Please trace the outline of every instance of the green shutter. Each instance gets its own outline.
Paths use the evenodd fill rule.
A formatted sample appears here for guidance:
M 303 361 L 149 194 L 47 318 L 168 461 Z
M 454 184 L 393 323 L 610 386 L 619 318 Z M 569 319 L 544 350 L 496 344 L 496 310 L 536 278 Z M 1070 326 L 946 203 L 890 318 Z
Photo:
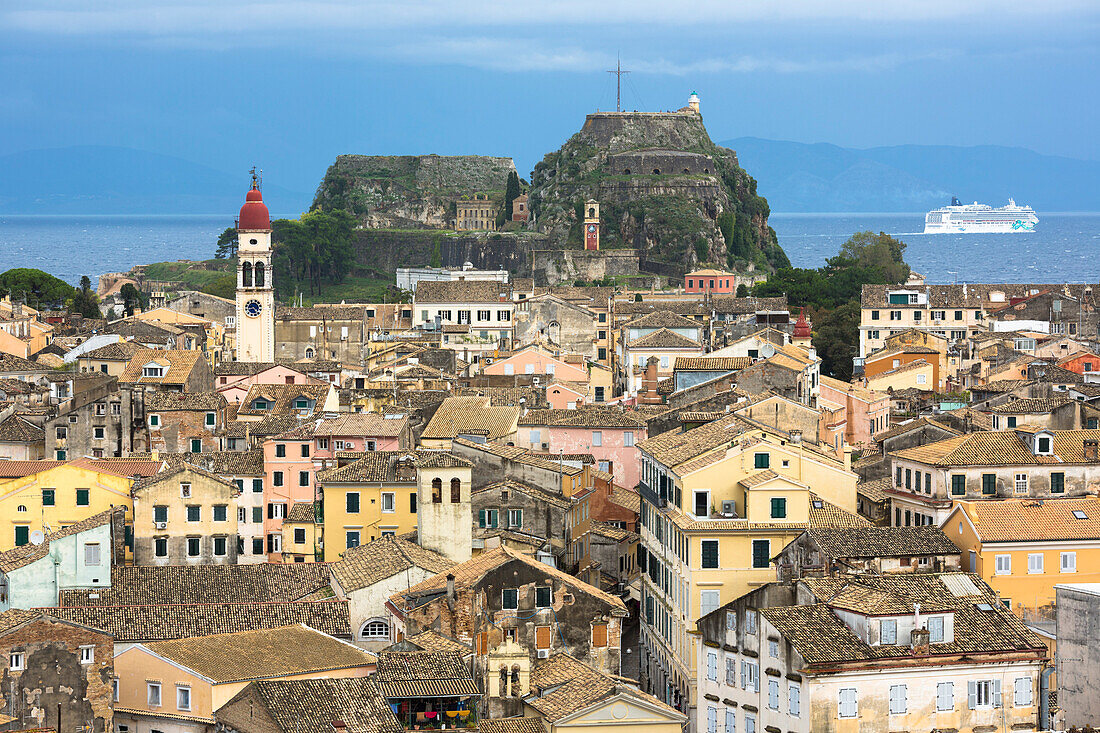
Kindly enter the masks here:
M 1064 486 L 1064 473 L 1059 472 L 1057 473 L 1052 473 L 1050 480 L 1050 489 L 1051 493 L 1063 493 L 1065 489 Z
M 29 526 L 21 525 L 15 527 L 15 546 L 22 546 L 28 544 L 29 540 Z
M 953 496 L 961 496 L 965 495 L 965 475 L 952 475 L 951 480 L 951 492 Z
M 764 453 L 755 453 L 755 469 L 768 469 L 770 466 L 770 454 Z
M 767 568 L 770 564 L 770 544 L 768 540 L 754 540 L 752 544 L 753 558 L 753 568 Z
M 982 493 L 988 495 L 996 495 L 996 474 L 983 474 L 982 481 Z
M 479 510 L 479 528 L 486 528 L 486 510 L 482 509 L 483 510 Z
M 55 506 L 55 489 L 42 489 L 42 502 L 43 506 Z
M 76 489 L 76 506 L 89 506 L 89 489 Z
M 771 500 L 771 518 L 786 518 L 786 498 L 773 497 Z

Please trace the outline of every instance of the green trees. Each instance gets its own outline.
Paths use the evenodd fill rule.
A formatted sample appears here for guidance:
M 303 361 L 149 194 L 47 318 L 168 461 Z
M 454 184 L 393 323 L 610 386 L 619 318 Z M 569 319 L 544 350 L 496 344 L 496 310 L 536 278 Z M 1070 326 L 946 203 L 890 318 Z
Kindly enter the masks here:
M 87 318 L 98 319 L 102 317 L 98 302 L 98 298 L 95 293 L 91 291 L 91 282 L 89 277 L 85 275 L 81 277 L 80 286 L 75 292 L 72 298 L 70 306 L 70 311 L 74 313 L 78 313 Z
M 55 304 L 60 305 L 74 296 L 74 288 L 67 283 L 41 270 L 29 268 L 15 268 L 0 274 L 0 296 L 11 296 L 13 300 L 24 302 L 34 308 Z
M 238 243 L 237 232 L 236 228 L 231 227 L 224 230 L 218 237 L 215 255 L 215 259 L 225 259 L 235 257 L 237 253 Z
M 287 300 L 300 290 L 311 295 L 319 295 L 324 284 L 339 284 L 354 266 L 355 256 L 353 237 L 357 222 L 353 215 L 343 210 L 329 211 L 315 210 L 302 215 L 298 220 L 280 219 L 272 222 L 273 236 L 273 263 L 277 296 Z
M 148 300 L 148 295 L 140 291 L 131 283 L 126 283 L 121 287 L 119 292 L 123 300 L 124 311 L 126 316 L 132 316 L 138 307 L 144 310 L 147 306 Z
M 771 297 L 786 294 L 790 308 L 807 307 L 814 325 L 813 345 L 822 359 L 823 372 L 847 381 L 852 375 L 852 358 L 857 355 L 860 298 L 863 284 L 884 284 L 905 282 L 909 275 L 909 267 L 904 261 L 905 243 L 886 234 L 866 231 L 854 234 L 842 246 L 839 253 L 827 261 L 825 266 L 817 269 L 781 268 L 766 281 L 753 287 L 752 296 Z
M 497 217 L 497 227 L 498 229 L 511 219 L 513 201 L 522 194 L 520 180 L 516 172 L 512 171 L 508 175 L 503 206 Z
M 740 298 L 747 297 L 750 295 L 748 287 L 745 283 L 740 283 L 737 287 L 736 293 L 736 297 Z

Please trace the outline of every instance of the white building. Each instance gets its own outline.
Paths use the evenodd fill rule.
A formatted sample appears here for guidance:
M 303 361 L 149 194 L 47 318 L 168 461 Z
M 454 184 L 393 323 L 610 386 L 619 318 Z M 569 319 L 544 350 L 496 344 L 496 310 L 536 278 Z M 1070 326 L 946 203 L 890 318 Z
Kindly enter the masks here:
M 237 288 L 236 293 L 237 361 L 267 363 L 275 361 L 274 336 L 274 298 L 270 217 L 260 191 L 257 176 L 253 173 L 252 186 L 241 209 L 237 224 L 238 240 Z

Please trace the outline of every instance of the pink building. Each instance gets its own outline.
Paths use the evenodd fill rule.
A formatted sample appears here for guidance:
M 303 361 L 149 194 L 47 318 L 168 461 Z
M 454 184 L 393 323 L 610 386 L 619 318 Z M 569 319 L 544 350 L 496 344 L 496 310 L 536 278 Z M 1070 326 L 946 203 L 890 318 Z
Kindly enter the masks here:
M 639 456 L 636 445 L 647 437 L 647 425 L 645 415 L 634 411 L 611 408 L 582 407 L 577 409 L 530 410 L 519 420 L 515 444 L 520 447 L 552 454 L 590 454 L 596 459 L 598 469 L 612 474 L 616 484 L 627 487 L 635 487 L 640 477 Z
M 583 406 L 586 401 L 586 397 L 584 393 L 565 384 L 556 382 L 546 387 L 546 399 L 549 404 L 551 409 L 575 409 L 579 406 Z
M 820 390 L 819 396 L 821 400 L 830 402 L 843 407 L 845 411 L 845 441 L 855 448 L 869 447 L 872 442 L 872 436 L 889 428 L 890 399 L 889 395 L 821 375 L 819 382 Z
M 686 274 L 684 292 L 688 293 L 735 294 L 737 286 L 735 274 L 713 269 L 702 269 Z
M 337 451 L 398 451 L 412 448 L 413 440 L 408 416 L 403 414 L 350 413 L 334 418 L 319 420 L 313 429 L 315 460 L 335 459 Z
M 264 441 L 263 446 L 265 481 L 265 514 L 264 529 L 269 562 L 282 562 L 282 526 L 290 507 L 297 502 L 316 502 L 314 451 L 314 423 L 310 422 Z
M 508 357 L 496 360 L 490 365 L 483 368 L 482 373 L 490 375 L 504 375 L 508 376 L 524 374 L 535 375 L 545 375 L 554 380 L 588 383 L 589 377 L 587 369 L 582 365 L 572 364 L 555 357 L 537 346 L 530 346 L 514 353 Z
M 229 403 L 240 403 L 253 385 L 260 384 L 266 385 L 303 384 L 317 385 L 326 383 L 326 381 L 309 375 L 282 364 L 252 364 L 241 362 L 226 362 L 217 368 L 215 379 L 215 389 L 224 396 Z

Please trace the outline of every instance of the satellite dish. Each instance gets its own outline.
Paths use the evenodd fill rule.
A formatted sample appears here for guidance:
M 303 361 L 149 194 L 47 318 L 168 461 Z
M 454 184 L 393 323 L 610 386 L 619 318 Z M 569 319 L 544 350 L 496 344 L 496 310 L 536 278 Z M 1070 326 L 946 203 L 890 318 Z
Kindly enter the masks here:
M 43 543 L 45 537 L 44 533 L 40 530 L 35 530 L 30 533 L 29 539 L 31 544 L 35 545 L 39 545 Z

